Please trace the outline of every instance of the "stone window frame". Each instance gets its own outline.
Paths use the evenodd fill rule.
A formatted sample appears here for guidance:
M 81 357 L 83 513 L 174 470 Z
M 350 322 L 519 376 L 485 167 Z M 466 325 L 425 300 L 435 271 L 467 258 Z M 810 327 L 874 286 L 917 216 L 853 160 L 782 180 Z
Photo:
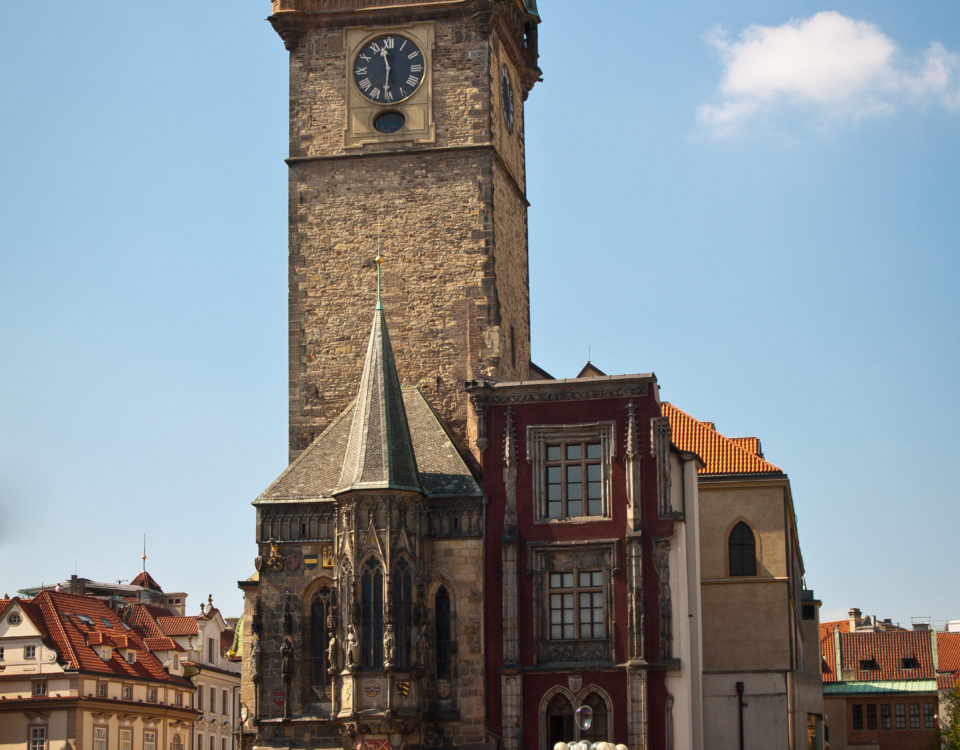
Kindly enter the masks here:
M 28 750 L 46 750 L 49 746 L 49 733 L 47 724 L 32 724 L 28 726 L 27 741 L 27 746 Z
M 558 695 L 564 697 L 569 703 L 574 714 L 573 723 L 573 736 L 566 740 L 580 741 L 582 735 L 590 730 L 581 730 L 577 724 L 575 717 L 575 712 L 577 708 L 585 703 L 588 698 L 595 695 L 605 706 L 608 732 L 612 731 L 614 719 L 614 702 L 608 692 L 595 683 L 583 686 L 577 693 L 562 685 L 556 685 L 547 690 L 542 696 L 538 707 L 540 750 L 552 750 L 549 740 L 549 716 L 547 712 L 551 703 Z
M 583 662 L 606 664 L 615 662 L 615 643 L 613 622 L 613 575 L 619 572 L 619 539 L 598 539 L 589 541 L 553 542 L 528 542 L 528 575 L 532 576 L 535 656 L 536 663 Z M 550 641 L 550 604 L 549 573 L 570 570 L 598 570 L 602 571 L 605 635 L 602 639 Z
M 143 750 L 157 750 L 157 731 L 154 729 L 144 729 L 142 741 Z
M 616 456 L 615 421 L 606 420 L 594 422 L 572 424 L 528 425 L 526 432 L 526 458 L 532 469 L 532 483 L 534 510 L 534 522 L 539 523 L 579 523 L 611 520 L 612 514 L 611 465 Z M 578 442 L 599 441 L 601 445 L 601 513 L 597 515 L 588 515 L 554 518 L 548 517 L 546 491 L 546 447 L 548 443 Z

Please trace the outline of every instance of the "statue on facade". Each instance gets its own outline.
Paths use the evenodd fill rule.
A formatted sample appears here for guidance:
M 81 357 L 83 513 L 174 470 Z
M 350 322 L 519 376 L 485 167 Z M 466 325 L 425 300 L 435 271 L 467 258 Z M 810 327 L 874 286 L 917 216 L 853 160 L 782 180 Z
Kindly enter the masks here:
M 261 649 L 259 639 L 259 637 L 255 637 L 252 641 L 250 653 L 251 669 L 251 674 L 253 682 L 256 684 L 260 682 L 261 668 Z
M 352 623 L 347 625 L 347 632 L 345 646 L 345 666 L 349 669 L 353 669 L 357 666 L 359 659 L 359 647 L 354 628 Z
M 394 657 L 395 641 L 392 624 L 388 623 L 383 637 L 384 663 L 385 668 L 389 668 L 393 666 Z
M 338 652 L 338 645 L 336 633 L 335 631 L 331 630 L 327 650 L 328 673 L 333 674 L 337 672 Z
M 294 649 L 292 642 L 288 638 L 284 638 L 280 648 L 281 662 L 281 673 L 284 678 L 288 678 L 292 673 Z
M 416 655 L 417 665 L 421 668 L 425 668 L 427 661 L 427 648 L 426 625 L 422 622 L 418 628 L 416 640 Z

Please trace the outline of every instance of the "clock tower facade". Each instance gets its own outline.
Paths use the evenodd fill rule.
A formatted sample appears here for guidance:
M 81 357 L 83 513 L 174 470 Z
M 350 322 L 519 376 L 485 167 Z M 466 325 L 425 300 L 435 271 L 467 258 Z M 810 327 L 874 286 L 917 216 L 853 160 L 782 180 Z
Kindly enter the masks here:
M 530 346 L 523 102 L 541 73 L 537 66 L 537 14 L 534 0 L 274 0 L 270 21 L 290 53 L 289 258 L 289 418 L 291 459 L 299 455 L 354 398 L 364 353 L 367 319 L 375 291 L 368 281 L 378 246 L 383 257 L 384 304 L 391 312 L 391 333 L 401 382 L 419 386 L 463 448 L 474 433 L 463 383 L 480 377 L 519 380 L 529 377 Z

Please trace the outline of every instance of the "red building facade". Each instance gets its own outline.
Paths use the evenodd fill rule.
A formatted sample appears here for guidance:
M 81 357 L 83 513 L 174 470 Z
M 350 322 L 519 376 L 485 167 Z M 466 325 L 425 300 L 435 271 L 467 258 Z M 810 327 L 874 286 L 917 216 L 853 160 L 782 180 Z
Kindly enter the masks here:
M 504 748 L 552 748 L 555 742 L 579 739 L 625 743 L 631 748 L 666 747 L 672 743 L 674 699 L 667 687 L 667 675 L 682 672 L 671 613 L 682 571 L 670 572 L 676 528 L 684 513 L 670 484 L 677 457 L 670 444 L 668 426 L 661 415 L 656 378 L 651 374 L 506 383 L 473 383 L 468 388 L 479 418 L 483 487 L 487 497 L 485 555 L 485 630 L 489 730 L 503 737 Z M 581 704 L 592 707 L 594 721 L 588 730 L 579 729 L 573 715 Z

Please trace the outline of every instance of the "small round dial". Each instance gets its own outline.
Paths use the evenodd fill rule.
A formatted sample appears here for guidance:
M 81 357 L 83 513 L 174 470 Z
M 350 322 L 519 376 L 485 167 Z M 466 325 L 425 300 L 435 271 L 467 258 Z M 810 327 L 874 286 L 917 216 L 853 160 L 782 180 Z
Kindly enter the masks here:
M 422 53 L 415 43 L 407 37 L 395 34 L 387 34 L 375 38 L 362 48 L 356 56 L 353 67 L 354 82 L 358 89 L 367 99 L 380 104 L 387 104 L 400 101 L 407 98 L 414 93 L 423 81 L 425 73 L 425 61 Z
M 507 126 L 508 132 L 512 133 L 514 128 L 514 106 L 512 82 L 507 67 L 504 63 L 502 67 L 501 88 L 503 111 L 504 118 Z

